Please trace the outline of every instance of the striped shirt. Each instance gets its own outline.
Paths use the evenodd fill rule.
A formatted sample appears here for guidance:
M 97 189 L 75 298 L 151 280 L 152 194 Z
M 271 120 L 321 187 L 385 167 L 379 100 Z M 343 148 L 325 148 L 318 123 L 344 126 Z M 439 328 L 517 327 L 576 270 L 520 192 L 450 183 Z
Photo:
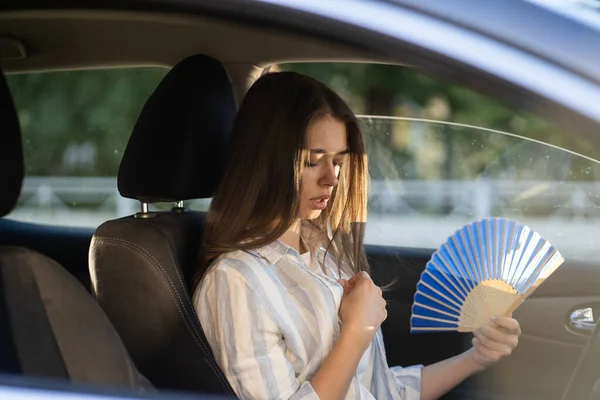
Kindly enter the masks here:
M 246 251 L 239 250 L 224 255 L 212 264 L 194 295 L 194 306 L 217 362 L 240 399 L 319 399 L 309 382 L 332 349 L 340 334 L 339 310 L 343 289 L 336 279 L 338 268 L 329 256 L 324 267 L 316 268 L 295 250 L 278 240 L 259 249 Z M 363 355 L 346 395 L 346 399 L 382 399 L 415 400 L 420 398 L 421 366 L 388 368 L 381 330 L 378 330 L 370 346 Z M 313 259 L 322 260 L 325 249 L 321 248 Z

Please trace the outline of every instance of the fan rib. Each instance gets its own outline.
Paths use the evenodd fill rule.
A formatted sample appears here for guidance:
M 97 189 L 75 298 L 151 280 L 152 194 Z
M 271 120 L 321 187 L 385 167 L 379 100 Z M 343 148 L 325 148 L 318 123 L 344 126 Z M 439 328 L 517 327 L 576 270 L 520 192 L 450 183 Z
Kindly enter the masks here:
M 468 290 L 461 284 L 460 280 L 455 278 L 454 280 L 458 281 L 459 285 L 463 288 L 462 292 L 455 284 L 446 274 L 440 266 L 433 260 L 430 262 L 446 279 L 463 297 L 463 298 L 467 296 Z M 443 263 L 447 270 L 451 271 L 451 268 L 441 256 L 439 260 Z
M 481 261 L 481 270 L 483 277 L 483 281 L 489 279 L 487 269 L 487 261 L 486 256 L 484 252 L 486 248 L 482 244 L 483 239 L 485 238 L 484 233 L 480 224 L 477 224 L 476 227 L 477 236 L 480 240 L 477 243 L 477 250 L 480 255 Z
M 514 255 L 514 242 L 516 225 L 511 221 L 507 221 L 510 227 L 509 229 L 510 233 L 507 235 L 504 262 L 502 266 L 501 279 L 506 282 L 508 281 L 508 277 L 510 269 L 511 268 Z
M 457 253 L 460 260 L 460 273 L 463 279 L 466 283 L 465 284 L 468 288 L 467 293 L 475 287 L 475 283 L 473 278 L 468 267 L 468 264 L 463 256 L 464 251 L 465 247 L 464 248 L 464 243 L 459 243 L 456 239 L 456 234 L 450 238 L 452 242 L 457 251 Z M 462 241 L 462 232 L 460 232 L 461 236 Z
M 478 252 L 473 239 L 471 227 L 469 226 L 467 231 L 471 247 L 471 252 L 469 253 L 473 256 L 474 264 L 472 270 L 477 278 L 476 282 L 478 283 L 484 280 L 482 274 L 482 266 Z
M 519 256 L 517 263 L 514 265 L 511 276 L 509 282 L 513 287 L 517 287 L 516 277 L 519 273 L 522 268 L 523 263 L 523 259 L 527 250 L 529 244 L 531 240 L 532 234 L 532 230 L 527 230 L 526 237 L 524 243 L 519 242 L 520 250 L 521 250 Z
M 417 291 L 415 295 L 415 299 L 416 298 L 418 294 L 438 304 L 454 311 L 459 314 L 460 312 L 460 308 L 457 308 L 453 305 L 443 303 L 438 299 L 434 298 L 434 297 L 429 295 L 426 293 L 419 291 Z M 416 304 L 416 299 L 415 302 Z
M 426 282 L 422 282 L 423 285 L 432 291 L 437 294 L 441 297 L 450 302 L 454 305 L 460 308 L 461 306 L 454 301 L 443 294 L 436 289 L 432 287 L 428 284 Z
M 467 272 L 472 284 L 472 288 L 474 288 L 479 280 L 476 276 L 475 273 L 471 274 L 471 269 L 467 269 Z M 469 249 L 469 245 L 465 239 L 463 230 L 462 229 L 458 231 L 464 249 L 467 250 Z M 472 265 L 470 266 L 476 265 L 476 264 L 471 256 L 471 252 L 469 251 L 465 251 L 467 254 L 467 258 L 469 259 L 469 263 L 465 263 L 465 265 Z
M 447 332 L 452 331 L 456 331 L 457 329 L 458 328 L 446 327 L 417 327 L 412 330 L 414 332 L 439 332 L 443 331 Z
M 434 312 L 449 316 L 450 317 L 458 319 L 460 317 L 457 315 L 451 314 L 445 311 L 428 306 L 418 302 L 415 302 L 414 305 L 417 306 L 430 310 Z M 422 314 L 414 314 L 417 316 L 422 316 Z
M 518 281 L 519 283 L 516 288 L 519 293 L 524 293 L 537 278 L 543 269 L 544 269 L 545 265 L 540 262 L 548 253 L 548 248 L 544 253 L 543 250 L 546 246 L 546 242 L 540 241 L 534 253 L 530 257 L 527 264 L 527 270 L 524 268 Z
M 439 322 L 450 324 L 453 324 L 458 326 L 458 318 L 455 318 L 455 320 L 446 320 L 439 318 L 432 317 L 421 315 L 416 315 L 415 318 L 419 318 L 425 320 Z
M 495 235 L 493 229 L 494 223 L 490 224 L 488 220 L 485 220 L 484 225 L 486 232 L 486 236 L 487 240 L 483 241 L 486 246 L 487 261 L 488 275 L 488 279 L 494 279 L 495 277 L 493 268 L 494 264 L 494 255 L 492 249 L 492 244 L 495 239 Z

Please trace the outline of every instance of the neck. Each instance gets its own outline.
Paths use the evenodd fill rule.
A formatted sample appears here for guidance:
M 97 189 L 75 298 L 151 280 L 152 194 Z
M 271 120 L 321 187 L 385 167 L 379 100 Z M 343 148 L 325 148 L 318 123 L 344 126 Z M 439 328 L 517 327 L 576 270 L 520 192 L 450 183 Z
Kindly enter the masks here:
M 282 242 L 298 251 L 301 254 L 307 250 L 302 246 L 301 237 L 301 220 L 297 219 L 289 229 L 279 238 Z

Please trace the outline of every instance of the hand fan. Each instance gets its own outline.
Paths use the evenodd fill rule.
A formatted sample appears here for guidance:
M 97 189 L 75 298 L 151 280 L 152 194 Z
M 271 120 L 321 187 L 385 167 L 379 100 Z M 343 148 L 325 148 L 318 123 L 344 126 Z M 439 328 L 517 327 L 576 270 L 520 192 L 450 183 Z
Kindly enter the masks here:
M 411 319 L 411 332 L 427 332 L 452 331 L 467 332 L 476 330 L 487 324 L 493 315 L 509 315 L 549 276 L 564 262 L 564 258 L 551 244 L 530 228 L 510 220 L 499 218 L 490 218 L 473 222 L 464 226 L 454 233 L 433 255 L 422 274 L 415 293 Z

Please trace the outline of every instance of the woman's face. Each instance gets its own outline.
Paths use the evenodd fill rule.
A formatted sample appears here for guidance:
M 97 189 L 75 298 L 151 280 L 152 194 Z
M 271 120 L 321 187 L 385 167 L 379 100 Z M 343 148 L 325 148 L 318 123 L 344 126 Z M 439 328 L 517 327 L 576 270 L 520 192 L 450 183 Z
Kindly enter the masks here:
M 308 161 L 303 170 L 300 197 L 299 219 L 313 219 L 318 217 L 322 211 L 327 207 L 329 198 L 334 188 L 337 184 L 340 167 L 346 158 L 347 150 L 347 134 L 345 124 L 330 116 L 326 116 L 317 120 L 309 125 L 307 133 Z

